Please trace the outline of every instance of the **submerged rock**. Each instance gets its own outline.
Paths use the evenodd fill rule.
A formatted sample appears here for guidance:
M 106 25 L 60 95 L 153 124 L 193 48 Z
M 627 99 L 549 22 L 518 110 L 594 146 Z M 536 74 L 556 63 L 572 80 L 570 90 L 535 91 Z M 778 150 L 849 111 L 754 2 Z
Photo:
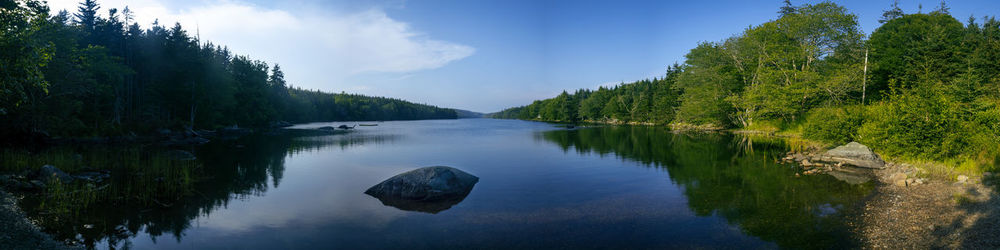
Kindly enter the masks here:
M 873 174 L 860 171 L 850 171 L 845 168 L 838 168 L 831 171 L 827 172 L 827 174 L 841 181 L 854 185 L 862 184 L 868 182 L 873 178 Z
M 436 213 L 447 209 L 460 202 L 469 194 L 479 178 L 457 169 L 443 166 L 421 168 L 403 173 L 390 178 L 368 189 L 364 193 L 379 199 L 384 204 L 406 210 Z
M 860 167 L 877 169 L 881 169 L 885 167 L 885 162 L 876 154 L 872 150 L 866 146 L 856 142 L 852 142 L 845 145 L 834 148 L 821 155 L 820 160 L 826 162 L 835 162 Z
M 462 194 L 451 196 L 446 199 L 442 199 L 430 201 L 402 199 L 388 197 L 378 198 L 383 205 L 394 207 L 401 210 L 422 212 L 435 214 L 448 209 L 464 200 L 470 192 L 464 192 Z

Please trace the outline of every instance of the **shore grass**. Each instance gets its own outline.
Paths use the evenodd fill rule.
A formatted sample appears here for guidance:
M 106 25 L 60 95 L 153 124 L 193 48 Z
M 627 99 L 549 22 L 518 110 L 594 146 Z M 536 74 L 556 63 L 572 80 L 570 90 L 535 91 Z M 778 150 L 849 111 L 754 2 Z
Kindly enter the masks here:
M 194 161 L 175 160 L 166 155 L 164 150 L 133 148 L 90 148 L 78 151 L 67 147 L 39 152 L 30 152 L 26 150 L 0 150 L 0 170 L 5 174 L 22 174 L 34 171 L 45 165 L 51 165 L 71 174 L 87 171 L 110 171 L 111 178 L 98 183 L 79 181 L 64 183 L 54 179 L 48 182 L 43 191 L 44 195 L 35 197 L 38 208 L 43 213 L 53 215 L 70 215 L 96 204 L 108 204 L 118 202 L 136 203 L 144 205 L 163 205 L 191 193 L 198 178 L 201 166 Z
M 893 155 L 877 148 L 871 148 L 886 161 L 901 164 L 908 164 L 921 170 L 923 176 L 942 180 L 955 181 L 960 174 L 970 177 L 980 177 L 989 172 L 997 172 L 1000 168 L 1000 153 L 989 150 L 982 150 L 977 154 L 965 154 L 941 160 L 926 159 Z M 831 149 L 837 145 L 803 137 L 803 123 L 781 123 L 761 121 L 750 127 L 737 129 L 725 130 L 729 132 L 751 137 L 754 140 L 761 140 L 769 137 L 783 139 L 791 152 L 812 152 Z M 696 125 L 685 124 L 676 126 L 682 128 L 679 132 L 718 131 L 714 129 L 706 130 L 699 129 Z
M 872 149 L 885 160 L 899 164 L 909 164 L 923 171 L 927 177 L 953 181 L 960 175 L 965 175 L 971 177 L 978 177 L 987 172 L 993 172 L 998 170 L 998 166 L 997 162 L 1000 162 L 1000 155 L 985 154 L 981 154 L 974 158 L 965 156 L 960 156 L 942 160 L 936 160 L 907 157 L 892 155 L 881 151 L 877 148 Z M 789 147 L 791 152 L 805 152 L 830 149 L 840 145 L 835 145 L 828 143 L 803 137 L 801 133 L 801 129 L 795 129 L 798 127 L 792 127 L 787 130 L 772 132 L 765 131 L 756 133 L 748 132 L 744 129 L 738 131 L 759 136 L 771 136 L 783 138 Z

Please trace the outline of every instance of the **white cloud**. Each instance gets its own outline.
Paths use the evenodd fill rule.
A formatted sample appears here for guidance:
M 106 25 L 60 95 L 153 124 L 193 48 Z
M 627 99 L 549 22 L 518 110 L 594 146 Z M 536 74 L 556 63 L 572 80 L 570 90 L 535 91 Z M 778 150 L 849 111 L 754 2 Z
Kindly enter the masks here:
M 324 11 L 290 12 L 286 10 L 263 8 L 250 3 L 231 1 L 211 1 L 170 10 L 161 0 L 109 0 L 99 2 L 102 6 L 101 15 L 109 8 L 123 9 L 126 4 L 131 9 L 140 25 L 147 27 L 155 20 L 168 27 L 178 21 L 193 35 L 201 34 L 202 40 L 227 46 L 236 53 L 249 55 L 253 58 L 281 64 L 291 82 L 299 86 L 328 88 L 322 83 L 338 83 L 349 76 L 364 73 L 404 73 L 439 68 L 449 63 L 472 55 L 476 51 L 472 47 L 451 42 L 436 40 L 412 28 L 409 24 L 393 19 L 380 9 L 373 9 L 357 13 L 341 14 Z M 54 12 L 63 9 L 75 11 L 79 0 L 51 0 L 50 5 Z

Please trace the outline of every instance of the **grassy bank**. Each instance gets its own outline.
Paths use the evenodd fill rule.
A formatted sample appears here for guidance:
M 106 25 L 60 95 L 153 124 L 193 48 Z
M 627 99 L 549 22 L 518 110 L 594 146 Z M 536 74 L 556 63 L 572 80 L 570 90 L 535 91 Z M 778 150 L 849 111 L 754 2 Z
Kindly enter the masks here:
M 984 173 L 997 171 L 1000 160 L 1000 155 L 995 151 L 988 149 L 990 145 L 968 145 L 964 147 L 971 150 L 949 155 L 936 157 L 923 154 L 906 153 L 890 143 L 874 143 L 869 139 L 864 137 L 856 130 L 861 127 L 860 122 L 851 125 L 847 122 L 842 121 L 845 117 L 840 118 L 828 117 L 815 117 L 816 121 L 811 120 L 789 123 L 766 121 L 744 128 L 728 130 L 735 133 L 748 134 L 763 136 L 773 136 L 785 138 L 794 151 L 810 151 L 827 150 L 851 141 L 857 141 L 867 145 L 882 157 L 885 161 L 911 165 L 921 170 L 929 177 L 947 180 L 953 180 L 960 175 L 975 177 L 983 176 Z
M 773 121 L 758 121 L 747 127 L 727 129 L 714 124 L 673 123 L 666 125 L 674 132 L 727 132 L 741 134 L 759 139 L 774 137 L 783 139 L 793 152 L 803 152 L 827 150 L 851 141 L 857 141 L 867 145 L 887 161 L 914 166 L 922 171 L 928 177 L 946 180 L 954 180 L 958 176 L 980 177 L 985 173 L 997 171 L 1000 164 L 1000 153 L 990 148 L 990 134 L 984 133 L 972 135 L 987 138 L 974 138 L 962 148 L 972 151 L 962 151 L 954 154 L 935 157 L 924 154 L 908 154 L 899 152 L 909 152 L 895 148 L 886 148 L 894 146 L 889 143 L 874 143 L 865 139 L 859 131 L 867 117 L 864 111 L 866 107 L 857 107 L 830 109 L 818 109 L 808 116 L 793 122 Z M 660 126 L 650 123 L 597 120 L 586 120 L 578 123 L 586 124 Z M 532 121 L 559 123 L 566 123 L 565 121 L 536 119 L 528 119 Z M 875 109 L 880 108 L 876 106 L 867 109 Z

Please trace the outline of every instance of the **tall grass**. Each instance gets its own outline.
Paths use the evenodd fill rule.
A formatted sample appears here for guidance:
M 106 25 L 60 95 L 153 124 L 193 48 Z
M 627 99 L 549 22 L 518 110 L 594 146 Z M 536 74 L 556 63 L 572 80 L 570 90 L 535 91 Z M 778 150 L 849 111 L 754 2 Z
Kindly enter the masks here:
M 152 206 L 156 205 L 165 206 L 191 193 L 201 170 L 201 166 L 194 161 L 184 161 L 174 160 L 165 155 L 164 151 L 138 148 L 108 148 L 84 149 L 60 148 L 34 153 L 26 150 L 8 149 L 0 151 L 0 171 L 7 173 L 25 173 L 39 169 L 42 165 L 51 165 L 71 174 L 88 171 L 109 170 L 112 177 L 99 183 L 92 183 L 81 181 L 66 183 L 56 180 L 49 181 L 45 188 L 43 195 L 33 197 L 41 213 L 52 215 L 73 215 L 78 211 L 85 210 L 96 204 L 117 204 L 126 203 Z

